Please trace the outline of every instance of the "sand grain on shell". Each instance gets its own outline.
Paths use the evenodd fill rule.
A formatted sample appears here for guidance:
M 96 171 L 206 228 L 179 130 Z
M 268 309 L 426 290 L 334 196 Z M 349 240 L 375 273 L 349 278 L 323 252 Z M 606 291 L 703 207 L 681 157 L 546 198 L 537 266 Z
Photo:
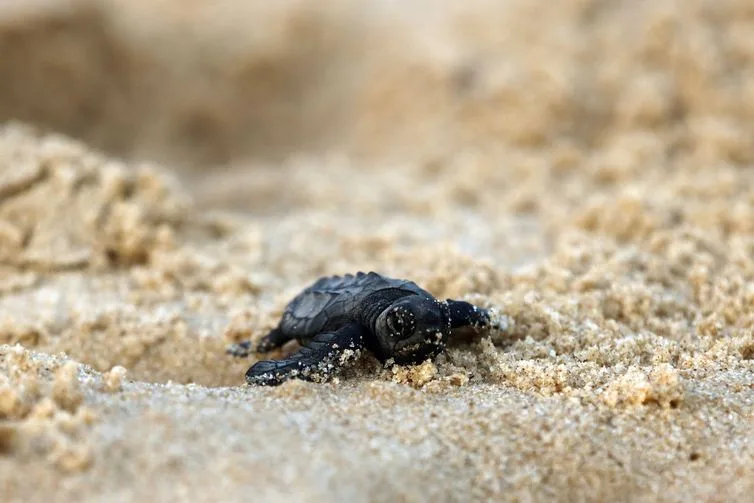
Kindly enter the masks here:
M 69 133 L 48 134 L 11 121 L 0 129 L 0 488 L 4 501 L 109 500 L 279 501 L 660 500 L 748 500 L 754 481 L 754 189 L 751 86 L 730 72 L 752 73 L 751 8 L 744 1 L 610 3 L 562 2 L 542 14 L 526 0 L 426 12 L 417 8 L 370 7 L 367 15 L 336 1 L 318 13 L 294 2 L 269 15 L 270 27 L 250 45 L 229 0 L 204 11 L 160 18 L 146 2 L 117 8 L 107 3 L 53 10 L 13 23 L 13 12 L 0 12 L 0 40 L 23 40 L 0 65 L 0 114 Z M 414 280 L 440 297 L 464 298 L 495 310 L 501 330 L 457 340 L 434 361 L 411 367 L 382 367 L 368 357 L 327 385 L 295 382 L 269 389 L 241 385 L 249 361 L 235 361 L 224 353 L 225 344 L 264 335 L 291 297 L 319 275 L 371 270 Z M 73 76 L 64 96 L 32 79 L 51 18 L 68 56 L 109 46 L 109 58 L 60 59 Z M 117 159 L 90 146 L 166 160 L 161 166 Z M 233 160 L 223 169 L 176 169 L 190 157 L 203 166 Z M 212 54 L 216 71 L 208 71 L 187 54 Z M 326 68 L 339 79 L 323 84 L 311 68 Z M 86 117 L 77 115 L 86 95 L 98 98 Z M 98 66 L 114 57 L 128 63 L 105 72 Z M 196 19 L 207 21 L 193 38 L 184 35 Z M 283 104 L 310 103 L 297 116 Z M 307 146 L 311 153 L 293 156 L 289 145 Z M 315 46 L 304 58 L 300 36 Z M 359 36 L 332 26 L 360 26 Z M 360 64 L 343 64 L 343 56 L 356 54 Z M 121 84 L 99 85 L 96 74 Z M 175 42 L 154 45 L 157 33 Z M 155 49 L 137 58 L 144 43 Z M 222 33 L 228 45 L 211 43 Z

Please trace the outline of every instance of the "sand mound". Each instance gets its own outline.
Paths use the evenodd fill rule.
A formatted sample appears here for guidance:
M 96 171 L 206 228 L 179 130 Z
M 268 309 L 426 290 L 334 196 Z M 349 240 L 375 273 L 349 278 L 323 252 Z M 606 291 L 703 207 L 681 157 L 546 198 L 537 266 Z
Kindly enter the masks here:
M 69 139 L 53 135 L 39 137 L 29 128 L 11 125 L 0 130 L 0 249 L 0 264 L 28 270 L 62 270 L 76 268 L 145 263 L 154 250 L 172 246 L 174 239 L 174 229 L 187 219 L 189 208 L 186 196 L 171 185 L 166 176 L 146 166 L 133 169 L 117 161 L 106 158 Z

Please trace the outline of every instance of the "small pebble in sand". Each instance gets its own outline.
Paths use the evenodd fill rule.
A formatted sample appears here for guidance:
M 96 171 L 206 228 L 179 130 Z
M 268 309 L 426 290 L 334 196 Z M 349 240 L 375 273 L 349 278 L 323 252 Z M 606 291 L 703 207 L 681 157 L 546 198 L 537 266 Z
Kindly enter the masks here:
M 127 374 L 127 370 L 121 366 L 114 366 L 111 370 L 103 375 L 104 381 L 104 389 L 109 392 L 116 392 L 121 390 L 123 381 Z
M 57 405 L 65 410 L 72 412 L 76 410 L 82 401 L 83 398 L 77 376 L 79 368 L 79 364 L 70 360 L 64 364 L 56 373 L 52 391 L 52 397 Z

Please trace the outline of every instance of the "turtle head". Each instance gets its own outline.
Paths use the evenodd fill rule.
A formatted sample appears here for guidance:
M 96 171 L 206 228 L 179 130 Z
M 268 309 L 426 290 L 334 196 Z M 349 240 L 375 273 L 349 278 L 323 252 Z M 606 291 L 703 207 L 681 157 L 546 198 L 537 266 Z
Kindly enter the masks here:
M 378 316 L 375 327 L 375 332 L 378 348 L 378 353 L 385 359 L 393 358 L 395 362 L 399 364 L 420 362 L 439 353 L 445 345 L 450 332 L 450 315 L 448 305 L 435 299 L 418 296 L 412 296 L 398 300 L 387 308 Z

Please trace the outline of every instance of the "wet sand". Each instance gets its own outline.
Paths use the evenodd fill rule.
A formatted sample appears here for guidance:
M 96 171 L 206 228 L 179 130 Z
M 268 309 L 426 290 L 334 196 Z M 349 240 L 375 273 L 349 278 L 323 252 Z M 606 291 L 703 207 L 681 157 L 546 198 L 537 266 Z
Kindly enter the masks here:
M 642 2 L 567 1 L 544 9 L 535 1 L 473 2 L 454 8 L 427 1 L 401 5 L 333 1 L 316 8 L 295 0 L 277 5 L 229 0 L 202 7 L 169 2 L 39 2 L 0 11 L 0 167 L 0 496 L 3 501 L 155 501 L 180 498 L 196 501 L 606 501 L 746 501 L 754 486 L 754 171 L 754 85 L 754 12 L 746 1 Z M 331 383 L 290 382 L 276 388 L 246 387 L 242 375 L 252 362 L 225 355 L 226 344 L 269 331 L 289 299 L 319 276 L 360 270 L 410 278 L 439 297 L 463 298 L 493 309 L 502 329 L 453 341 L 443 355 L 417 366 L 384 368 L 368 356 Z M 296 349 L 293 343 L 270 356 L 277 357 Z

